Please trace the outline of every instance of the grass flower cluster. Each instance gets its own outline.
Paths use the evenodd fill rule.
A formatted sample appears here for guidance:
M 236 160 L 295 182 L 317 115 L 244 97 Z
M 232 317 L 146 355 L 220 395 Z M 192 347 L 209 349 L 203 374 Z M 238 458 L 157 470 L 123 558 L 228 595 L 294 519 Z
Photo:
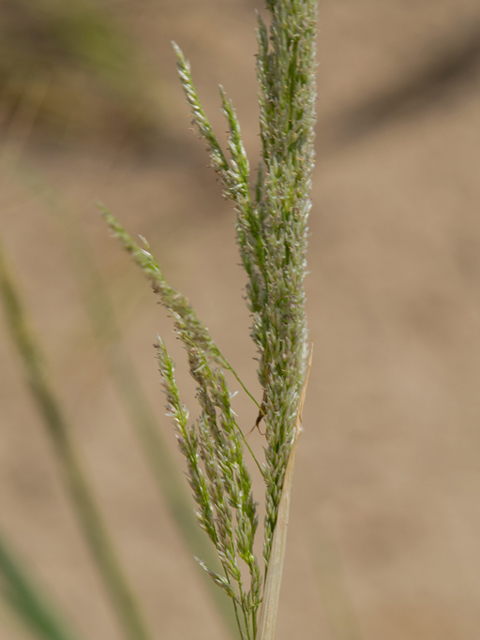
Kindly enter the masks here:
M 220 87 L 221 108 L 228 126 L 227 150 L 223 151 L 198 97 L 189 64 L 176 44 L 179 74 L 194 125 L 206 144 L 212 166 L 236 212 L 235 226 L 238 246 L 246 277 L 247 304 L 252 316 L 251 335 L 258 351 L 259 399 L 251 395 L 185 297 L 168 284 L 145 239 L 138 245 L 109 211 L 102 207 L 102 213 L 113 234 L 145 274 L 174 322 L 174 329 L 186 349 L 189 372 L 196 383 L 199 417 L 192 421 L 178 391 L 173 362 L 161 337 L 156 342 L 156 352 L 169 414 L 175 426 L 178 443 L 186 463 L 188 480 L 196 505 L 195 516 L 213 545 L 214 556 L 193 538 L 183 498 L 172 490 L 176 477 L 170 482 L 170 463 L 148 413 L 138 409 L 140 394 L 126 357 L 117 357 L 120 351 L 112 351 L 111 360 L 123 367 L 116 375 L 152 467 L 175 520 L 187 544 L 202 551 L 197 560 L 218 588 L 232 600 L 235 621 L 242 640 L 274 640 L 296 450 L 302 427 L 302 412 L 310 363 L 305 311 L 304 281 L 306 273 L 307 223 L 311 205 L 309 197 L 314 156 L 316 0 L 266 0 L 268 26 L 258 17 L 257 73 L 259 89 L 261 153 L 256 180 L 252 176 L 236 112 L 224 89 Z M 54 448 L 73 507 L 126 639 L 150 640 L 154 637 L 132 590 L 71 435 L 70 429 L 46 370 L 40 347 L 31 329 L 0 242 L 0 290 L 12 338 L 23 361 L 33 395 Z M 27 569 L 20 564 L 10 546 L 0 537 L 0 591 L 38 639 L 65 640 L 82 636 L 72 633 L 51 603 L 41 596 Z M 232 376 L 258 408 L 257 427 L 263 421 L 266 435 L 265 460 L 262 464 L 254 456 L 232 406 Z M 259 522 L 247 457 L 257 465 L 265 484 L 263 559 L 256 558 L 254 544 Z M 108 302 L 98 285 L 95 293 L 105 313 L 92 313 L 94 328 L 100 339 L 106 339 L 109 327 L 118 336 Z
M 312 0 L 268 0 L 265 5 L 271 16 L 268 28 L 260 17 L 257 32 L 258 48 L 257 64 L 262 151 L 256 183 L 252 184 L 250 167 L 234 107 L 220 86 L 222 111 L 228 124 L 228 156 L 223 150 L 204 111 L 193 82 L 190 66 L 179 47 L 175 45 L 179 74 L 194 124 L 206 144 L 213 168 L 221 180 L 224 194 L 233 204 L 236 211 L 236 232 L 242 263 L 247 275 L 248 305 L 253 317 L 251 334 L 259 353 L 259 380 L 263 390 L 258 421 L 264 420 L 266 432 L 265 462 L 261 467 L 266 489 L 266 513 L 264 527 L 264 577 L 268 575 L 289 459 L 295 438 L 300 429 L 299 412 L 308 354 L 304 285 L 306 269 L 307 221 L 311 205 L 309 197 L 314 156 L 316 3 Z M 179 446 L 186 459 L 189 481 L 197 506 L 197 519 L 214 545 L 225 574 L 220 575 L 200 561 L 217 585 L 232 598 L 242 639 L 253 640 L 258 637 L 258 612 L 263 598 L 266 609 L 268 580 L 263 589 L 260 567 L 252 549 L 258 522 L 250 475 L 246 464 L 244 451 L 246 442 L 231 406 L 231 394 L 225 373 L 233 370 L 185 298 L 168 285 L 147 244 L 141 249 L 109 212 L 103 211 L 113 232 L 143 270 L 175 322 L 175 330 L 187 349 L 189 370 L 196 383 L 201 414 L 196 423 L 190 422 L 188 411 L 181 401 L 174 375 L 174 365 L 161 338 L 157 344 L 158 360 L 168 401 L 168 410 L 177 429 Z M 281 572 L 284 548 L 276 549 L 276 573 Z M 241 561 L 248 567 L 249 585 L 243 584 Z

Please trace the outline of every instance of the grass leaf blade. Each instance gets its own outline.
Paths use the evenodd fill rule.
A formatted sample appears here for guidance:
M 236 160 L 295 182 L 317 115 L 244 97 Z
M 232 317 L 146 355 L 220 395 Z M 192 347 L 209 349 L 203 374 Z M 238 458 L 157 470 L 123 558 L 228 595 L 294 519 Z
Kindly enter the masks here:
M 7 543 L 2 535 L 0 535 L 0 591 L 6 602 L 23 624 L 27 626 L 40 640 L 79 640 L 79 636 L 70 629 L 50 597 L 46 597 L 43 586 L 41 590 L 25 567 L 21 563 Z

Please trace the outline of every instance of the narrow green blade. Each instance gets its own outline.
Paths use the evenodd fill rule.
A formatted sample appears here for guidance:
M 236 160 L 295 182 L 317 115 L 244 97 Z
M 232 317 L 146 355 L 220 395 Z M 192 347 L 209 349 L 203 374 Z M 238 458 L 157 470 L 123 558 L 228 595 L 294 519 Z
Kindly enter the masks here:
M 0 534 L 0 593 L 8 605 L 24 625 L 38 638 L 42 640 L 78 640 L 79 636 L 70 629 L 59 612 L 57 606 L 53 604 L 52 598 L 44 594 L 45 589 L 38 586 L 27 569 L 19 560 Z

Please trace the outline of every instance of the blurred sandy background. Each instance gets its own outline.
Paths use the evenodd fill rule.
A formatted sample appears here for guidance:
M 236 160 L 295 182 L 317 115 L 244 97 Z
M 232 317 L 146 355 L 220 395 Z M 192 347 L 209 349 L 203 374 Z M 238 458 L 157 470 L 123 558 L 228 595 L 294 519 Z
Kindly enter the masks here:
M 307 289 L 310 330 L 315 353 L 297 469 L 277 640 L 477 640 L 480 636 L 480 3 L 474 0 L 320 1 L 318 134 Z M 255 389 L 254 354 L 248 335 L 249 318 L 242 299 L 244 280 L 234 242 L 233 213 L 221 194 L 201 143 L 191 131 L 169 41 L 178 41 L 191 61 L 199 93 L 218 133 L 224 132 L 217 90 L 221 81 L 237 107 L 252 165 L 258 151 L 254 27 L 260 0 L 103 0 L 94 3 L 115 34 L 113 63 L 71 47 L 76 32 L 50 22 L 62 2 L 2 2 L 0 13 L 2 31 L 0 229 L 34 323 L 49 359 L 57 388 L 132 579 L 159 639 L 227 637 L 157 492 L 95 342 L 82 302 L 62 219 L 78 218 L 100 265 L 127 344 L 170 447 L 178 459 L 151 346 L 158 331 L 167 337 L 171 326 L 139 273 L 107 233 L 93 203 L 103 200 L 132 233 L 146 235 L 169 281 L 186 293 L 239 373 Z M 2 317 L 0 347 L 0 525 L 87 638 L 111 640 L 121 637 L 59 481 L 51 449 L 24 383 L 22 369 L 7 336 Z M 245 430 L 255 422 L 255 410 L 241 398 L 236 406 Z M 169 338 L 187 397 L 193 387 L 182 370 L 182 350 Z M 0 616 L 0 640 L 20 639 L 21 633 Z M 261 435 L 251 434 L 254 446 L 261 451 Z

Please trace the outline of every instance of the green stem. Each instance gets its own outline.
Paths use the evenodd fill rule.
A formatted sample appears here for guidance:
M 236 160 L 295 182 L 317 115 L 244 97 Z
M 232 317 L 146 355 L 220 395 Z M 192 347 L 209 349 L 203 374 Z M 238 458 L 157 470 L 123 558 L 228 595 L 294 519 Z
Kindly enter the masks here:
M 239 630 L 242 640 L 247 640 L 244 633 L 240 620 L 237 603 L 235 598 L 234 597 L 233 602 L 233 603 L 238 630 Z
M 251 638 L 249 621 L 247 613 L 247 611 L 242 607 L 243 614 L 246 631 L 248 640 L 252 640 Z
M 253 638 L 255 639 L 257 635 L 257 613 L 256 609 L 253 609 L 252 614 L 252 620 Z
M 249 391 L 242 381 L 239 376 L 223 355 L 222 356 L 224 363 L 225 367 L 232 373 L 241 386 L 245 392 L 255 404 L 260 411 L 261 407 L 261 406 L 255 398 Z

